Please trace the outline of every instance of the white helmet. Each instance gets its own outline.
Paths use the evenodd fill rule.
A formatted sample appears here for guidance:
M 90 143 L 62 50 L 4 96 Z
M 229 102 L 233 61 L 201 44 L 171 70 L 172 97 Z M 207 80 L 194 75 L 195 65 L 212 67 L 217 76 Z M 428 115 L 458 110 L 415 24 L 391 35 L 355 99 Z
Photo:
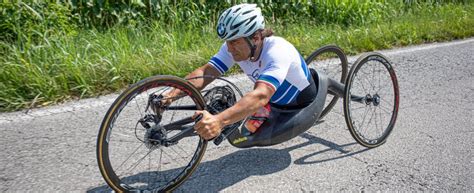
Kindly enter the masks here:
M 220 38 L 227 41 L 236 39 L 242 37 L 247 37 L 251 35 L 256 31 L 260 29 L 264 29 L 264 19 L 261 13 L 261 9 L 255 4 L 239 4 L 241 5 L 236 5 L 224 11 L 220 16 L 218 20 L 217 27 L 217 33 Z

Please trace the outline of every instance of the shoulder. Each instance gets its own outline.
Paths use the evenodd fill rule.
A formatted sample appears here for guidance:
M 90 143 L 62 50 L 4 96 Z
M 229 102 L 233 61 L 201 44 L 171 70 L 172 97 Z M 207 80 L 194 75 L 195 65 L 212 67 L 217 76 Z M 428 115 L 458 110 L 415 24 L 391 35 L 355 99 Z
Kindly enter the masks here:
M 268 63 L 274 60 L 283 60 L 285 61 L 292 57 L 292 50 L 294 49 L 293 45 L 283 38 L 281 37 L 276 36 L 273 36 L 265 38 L 264 43 L 264 48 L 262 56 L 262 61 L 263 59 L 264 63 Z
M 287 46 L 292 46 L 292 44 L 285 39 L 281 37 L 277 36 L 271 36 L 264 39 L 264 43 L 268 44 L 269 48 Z
M 263 46 L 266 47 L 264 51 L 271 55 L 281 55 L 281 54 L 285 55 L 285 53 L 291 52 L 294 48 L 294 46 L 289 42 L 285 39 L 281 37 L 276 36 L 272 36 L 264 39 L 264 44 L 267 44 Z

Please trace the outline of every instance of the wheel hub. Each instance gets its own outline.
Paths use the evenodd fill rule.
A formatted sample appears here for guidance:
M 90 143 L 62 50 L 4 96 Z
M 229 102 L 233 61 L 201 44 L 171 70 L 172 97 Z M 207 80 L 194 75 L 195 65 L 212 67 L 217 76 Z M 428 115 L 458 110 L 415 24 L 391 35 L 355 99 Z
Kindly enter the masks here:
M 369 94 L 367 94 L 365 98 L 365 101 L 366 105 L 374 104 L 372 105 L 377 106 L 380 104 L 381 99 L 379 95 L 377 94 L 373 95 L 373 96 Z
M 370 105 L 371 104 L 373 99 L 371 95 L 369 94 L 368 93 L 365 97 L 365 103 L 366 105 Z
M 164 140 L 168 139 L 167 138 L 166 132 L 164 128 L 162 126 L 158 125 L 155 125 L 150 128 L 146 130 L 144 138 L 145 146 L 150 149 L 155 149 L 163 145 Z
M 374 106 L 378 106 L 380 103 L 381 99 L 379 95 L 377 94 L 376 93 L 373 97 L 373 102 Z

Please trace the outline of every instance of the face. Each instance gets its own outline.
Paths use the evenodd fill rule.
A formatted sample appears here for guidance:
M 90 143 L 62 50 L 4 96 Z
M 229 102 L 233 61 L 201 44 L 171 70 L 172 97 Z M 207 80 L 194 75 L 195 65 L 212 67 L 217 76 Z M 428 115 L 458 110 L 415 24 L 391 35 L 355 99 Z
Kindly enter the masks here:
M 227 41 L 226 41 L 228 49 L 228 53 L 229 51 L 232 55 L 234 60 L 236 61 L 240 61 L 247 60 L 249 56 L 251 51 L 249 46 L 244 38 L 238 38 L 238 39 Z

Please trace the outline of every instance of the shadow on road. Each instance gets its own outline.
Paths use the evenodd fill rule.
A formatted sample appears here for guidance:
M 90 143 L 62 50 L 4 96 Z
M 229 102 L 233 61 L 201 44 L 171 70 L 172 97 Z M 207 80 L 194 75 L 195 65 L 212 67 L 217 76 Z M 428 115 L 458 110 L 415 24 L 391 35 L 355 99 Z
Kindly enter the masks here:
M 299 135 L 309 141 L 283 149 L 255 148 L 245 149 L 229 154 L 218 159 L 201 163 L 198 168 L 190 178 L 181 185 L 175 192 L 199 192 L 203 191 L 210 192 L 215 192 L 220 191 L 237 183 L 251 176 L 267 175 L 281 171 L 288 167 L 291 163 L 291 157 L 289 151 L 313 144 L 320 144 L 329 148 L 306 155 L 294 161 L 294 164 L 317 164 L 323 162 L 340 159 L 370 150 L 366 148 L 353 152 L 345 150 L 346 147 L 357 145 L 357 143 L 351 143 L 340 145 L 334 143 L 307 133 Z M 157 176 L 156 172 L 144 172 L 136 175 L 127 177 L 121 180 L 129 182 L 139 182 L 146 185 L 150 177 Z M 329 151 L 339 151 L 341 155 L 325 159 L 313 161 L 306 161 L 313 157 Z M 87 190 L 87 192 L 109 192 L 112 190 L 106 185 Z M 177 173 L 176 169 L 163 171 L 159 174 L 168 173 Z

